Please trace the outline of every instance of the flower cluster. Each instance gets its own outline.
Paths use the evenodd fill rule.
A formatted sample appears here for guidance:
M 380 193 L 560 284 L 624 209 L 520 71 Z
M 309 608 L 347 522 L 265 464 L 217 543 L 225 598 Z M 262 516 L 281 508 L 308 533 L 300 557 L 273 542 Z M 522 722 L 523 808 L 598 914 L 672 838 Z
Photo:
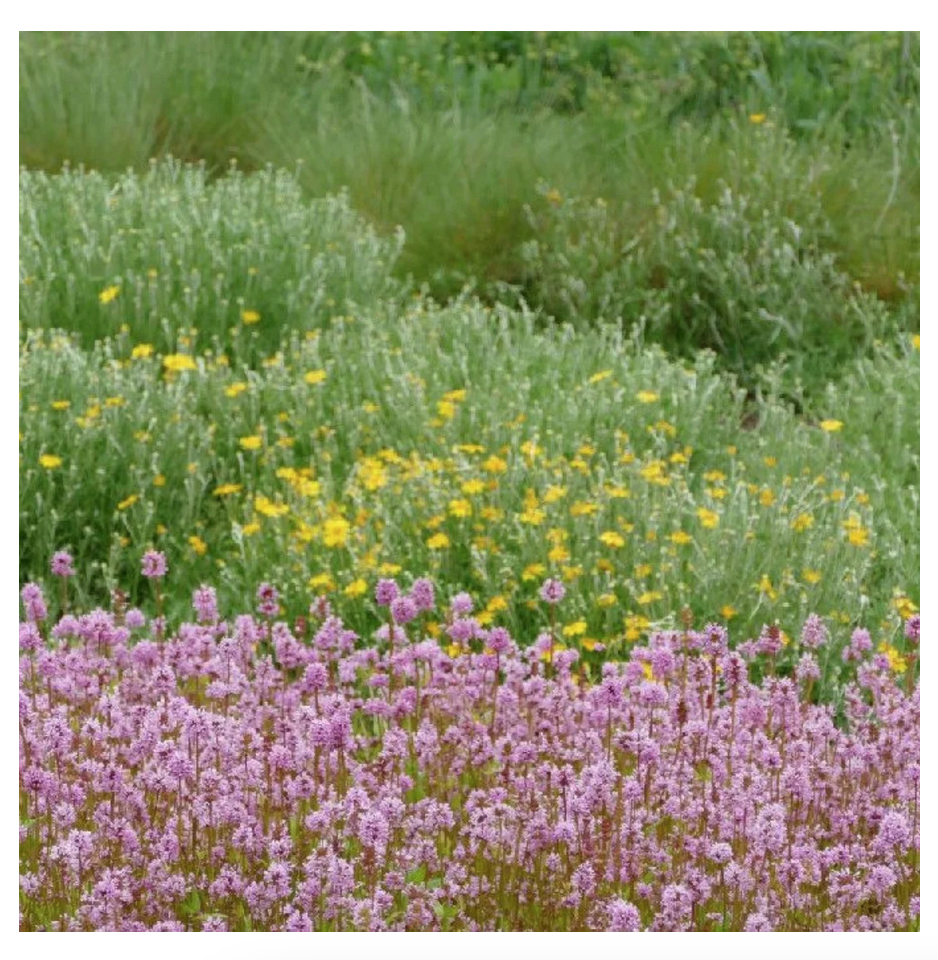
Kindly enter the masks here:
M 417 580 L 406 593 L 393 580 L 379 583 L 377 601 L 389 609 L 394 644 L 369 648 L 321 601 L 294 627 L 276 618 L 277 591 L 267 583 L 258 592 L 260 612 L 222 620 L 213 588 L 204 585 L 192 596 L 196 622 L 153 626 L 140 611 L 116 608 L 64 615 L 51 626 L 40 587 L 23 587 L 27 618 L 20 628 L 20 923 L 21 929 L 111 930 L 888 930 L 916 928 L 919 908 L 919 688 L 900 688 L 886 658 L 855 637 L 856 679 L 843 689 L 842 716 L 810 700 L 811 662 L 826 639 L 817 620 L 805 625 L 803 677 L 772 676 L 773 636 L 732 652 L 725 627 L 656 632 L 624 662 L 606 662 L 595 677 L 573 649 L 545 658 L 535 644 L 523 650 L 505 628 L 481 626 L 467 594 L 451 598 L 447 615 L 450 646 L 424 636 L 420 614 L 436 604 L 432 583 Z

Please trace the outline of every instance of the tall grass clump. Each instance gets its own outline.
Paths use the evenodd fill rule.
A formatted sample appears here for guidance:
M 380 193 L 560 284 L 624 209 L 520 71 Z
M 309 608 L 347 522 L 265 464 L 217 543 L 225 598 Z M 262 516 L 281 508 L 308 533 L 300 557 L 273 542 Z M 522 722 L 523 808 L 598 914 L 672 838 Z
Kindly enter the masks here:
M 310 201 L 305 198 L 292 174 L 268 170 L 246 176 L 234 169 L 219 179 L 210 180 L 203 165 L 184 165 L 172 160 L 151 164 L 143 177 L 129 172 L 112 182 L 100 174 L 70 169 L 56 176 L 24 171 L 20 177 L 20 323 L 27 330 L 53 326 L 77 332 L 85 346 L 125 330 L 133 339 L 170 354 L 197 336 L 240 358 L 255 357 L 280 340 L 286 330 L 313 331 L 334 313 L 360 309 L 399 291 L 391 273 L 403 243 L 403 234 L 383 239 L 350 207 L 346 194 Z

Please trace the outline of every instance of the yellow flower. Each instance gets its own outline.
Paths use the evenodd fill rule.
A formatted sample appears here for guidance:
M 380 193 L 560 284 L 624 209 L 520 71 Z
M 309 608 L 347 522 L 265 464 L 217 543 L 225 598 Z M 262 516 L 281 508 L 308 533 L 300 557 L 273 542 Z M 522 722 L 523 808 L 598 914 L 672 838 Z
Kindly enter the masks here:
M 518 517 L 520 522 L 531 525 L 540 525 L 546 517 L 546 512 L 535 507 L 524 511 Z
M 241 491 L 242 487 L 240 484 L 227 483 L 217 487 L 213 492 L 213 496 L 222 497 L 235 494 Z
M 258 435 L 253 435 L 240 438 L 239 443 L 244 450 L 253 451 L 260 449 L 263 443 L 262 437 Z
M 920 334 L 913 334 L 911 342 L 915 350 L 920 350 Z
M 759 501 L 762 506 L 767 507 L 773 506 L 776 500 L 774 492 L 769 487 L 763 487 L 760 492 L 759 497 Z
M 331 547 L 340 547 L 346 544 L 350 528 L 349 522 L 341 517 L 334 517 L 326 520 L 323 527 L 323 541 L 326 546 Z
M 197 555 L 202 556 L 207 552 L 207 545 L 198 535 L 193 535 L 188 538 L 189 545 Z
M 158 487 L 162 487 L 166 485 L 166 480 L 165 476 L 161 474 L 157 474 L 153 479 L 153 485 Z
M 769 597 L 769 599 L 773 601 L 777 599 L 778 593 L 772 585 L 771 581 L 767 575 L 763 574 L 757 588 L 759 592 Z
M 226 387 L 224 391 L 226 396 L 230 398 L 235 398 L 248 389 L 248 384 L 244 382 L 235 382 Z
M 522 580 L 526 582 L 539 578 L 546 573 L 546 567 L 541 563 L 535 563 L 527 566 L 522 573 Z
M 836 432 L 841 431 L 844 425 L 843 422 L 835 419 L 826 419 L 821 421 L 819 425 L 821 429 L 827 432 Z
M 588 516 L 596 513 L 600 510 L 597 504 L 586 501 L 580 501 L 573 504 L 570 508 L 570 514 L 575 517 L 582 516 Z
M 506 471 L 508 467 L 507 462 L 499 457 L 492 455 L 482 463 L 482 468 L 486 471 L 492 473 L 501 473 Z
M 145 359 L 150 357 L 153 353 L 154 349 L 152 345 L 148 343 L 142 343 L 137 345 L 131 350 L 131 359 Z
M 766 113 L 754 113 L 749 116 L 749 121 L 755 125 L 761 125 L 766 119 Z
M 255 496 L 254 505 L 256 510 L 264 516 L 271 518 L 279 517 L 288 514 L 290 509 L 288 505 L 281 503 L 276 503 L 267 497 L 262 495 Z
M 545 199 L 553 205 L 560 205 L 563 201 L 562 194 L 555 188 L 551 188 L 545 195 Z
M 773 456 L 767 456 L 763 458 L 764 464 L 768 467 L 772 468 L 777 466 L 777 458 Z
M 613 371 L 611 369 L 598 372 L 589 378 L 589 384 L 595 384 L 611 376 Z
M 696 512 L 697 516 L 701 523 L 705 528 L 712 529 L 716 528 L 719 524 L 720 520 L 720 515 L 716 512 L 703 507 L 699 507 Z
M 626 641 L 633 642 L 640 639 L 643 631 L 647 630 L 650 625 L 650 621 L 646 617 L 636 614 L 631 614 L 626 617 L 625 622 L 626 627 L 625 636 Z
M 56 455 L 44 454 L 39 457 L 39 462 L 42 467 L 48 470 L 56 469 L 62 465 L 62 458 Z
M 659 394 L 655 392 L 647 390 L 641 390 L 636 395 L 636 399 L 643 404 L 650 404 L 656 402 L 659 398 Z
M 556 502 L 566 496 L 568 488 L 556 485 L 552 485 L 547 487 L 544 494 L 544 502 L 548 504 Z
M 187 370 L 197 370 L 197 365 L 192 357 L 187 354 L 171 354 L 163 357 L 163 364 L 167 371 L 174 373 L 181 372 Z
M 109 408 L 116 408 L 125 405 L 126 401 L 124 397 L 116 396 L 114 397 L 109 397 L 105 399 L 105 406 Z
M 647 577 L 653 572 L 653 567 L 649 564 L 645 563 L 635 565 L 634 570 L 635 576 L 640 579 Z
M 257 533 L 261 530 L 260 522 L 254 521 L 247 524 L 242 528 L 242 534 L 245 536 L 251 536 Z
M 246 325 L 252 325 L 258 323 L 261 318 L 260 312 L 252 309 L 242 310 L 241 316 L 242 322 Z
M 900 652 L 886 641 L 882 641 L 878 646 L 878 652 L 883 653 L 888 657 L 890 668 L 893 672 L 900 674 L 904 673 L 907 668 L 905 659 Z
M 472 516 L 472 506 L 469 500 L 463 499 L 454 499 L 449 502 L 449 511 L 451 515 L 460 518 L 466 518 Z
M 402 567 L 398 564 L 387 562 L 382 562 L 379 567 L 378 570 L 379 575 L 384 576 L 394 576 L 402 571 Z
M 914 602 L 908 597 L 904 595 L 899 595 L 893 601 L 894 606 L 902 620 L 908 620 L 918 609 Z
M 611 499 L 619 499 L 630 498 L 631 495 L 629 490 L 624 487 L 616 485 L 607 485 L 604 490 Z
M 674 543 L 678 545 L 686 545 L 692 542 L 693 539 L 690 535 L 683 531 L 676 531 L 670 535 L 669 539 Z
M 649 463 L 640 470 L 641 477 L 650 483 L 664 486 L 670 484 L 670 479 L 667 475 L 665 462 L 661 460 L 654 460 Z
M 453 402 L 446 400 L 441 400 L 437 402 L 437 411 L 440 417 L 447 419 L 452 419 L 455 415 L 456 408 Z
M 441 550 L 449 547 L 450 541 L 447 535 L 442 532 L 438 532 L 429 538 L 426 542 L 427 547 L 432 550 Z
M 116 506 L 119 511 L 123 511 L 134 505 L 138 501 L 139 497 L 137 494 L 132 494 Z
M 504 596 L 500 595 L 494 595 L 489 601 L 486 606 L 486 608 L 489 612 L 494 613 L 500 612 L 506 610 L 508 607 L 508 603 Z
M 583 568 L 579 565 L 575 565 L 571 566 L 564 566 L 562 569 L 562 575 L 564 580 L 568 582 L 575 580 L 583 573 Z
M 724 619 L 729 620 L 737 615 L 737 610 L 730 605 L 725 605 L 721 608 L 720 613 Z
M 367 582 L 363 579 L 359 578 L 350 583 L 345 587 L 343 592 L 347 596 L 355 598 L 362 596 L 367 592 L 368 588 Z
M 663 599 L 663 594 L 658 591 L 646 591 L 637 598 L 637 602 L 641 605 L 647 605 L 659 600 Z
M 604 608 L 611 607 L 617 603 L 617 598 L 615 594 L 611 593 L 605 593 L 598 596 L 596 600 L 597 605 Z
M 721 470 L 711 470 L 703 473 L 703 479 L 710 483 L 721 483 L 726 480 L 726 476 Z
M 851 545 L 858 546 L 866 546 L 869 542 L 869 531 L 863 527 L 852 528 L 848 532 L 848 540 Z
M 70 401 L 66 400 L 60 400 L 56 401 L 52 401 L 51 405 L 52 409 L 58 411 L 62 411 L 67 410 L 70 406 Z
M 120 290 L 120 286 L 116 285 L 112 285 L 103 289 L 98 295 L 99 301 L 103 304 L 107 304 L 113 301 L 119 294 Z
M 584 635 L 586 633 L 587 627 L 586 621 L 582 620 L 578 620 L 564 626 L 562 631 L 564 638 L 571 638 Z
M 790 525 L 793 530 L 797 532 L 803 532 L 813 526 L 814 522 L 813 514 L 808 513 L 798 513 L 791 521 Z
M 461 487 L 462 492 L 469 496 L 476 495 L 483 492 L 485 488 L 485 482 L 479 479 L 470 479 L 463 483 Z
M 567 562 L 570 558 L 569 550 L 563 546 L 558 544 L 551 549 L 548 554 L 548 560 L 553 563 L 562 563 Z
M 308 371 L 304 376 L 304 380 L 307 384 L 314 385 L 324 382 L 327 378 L 327 372 L 322 369 Z
M 605 545 L 614 548 L 622 548 L 625 544 L 625 539 L 618 533 L 614 531 L 606 531 L 600 534 L 599 539 Z
M 313 576 L 308 582 L 308 588 L 325 592 L 334 590 L 336 586 L 335 582 L 331 574 L 327 572 L 323 572 Z
M 822 578 L 821 572 L 817 570 L 809 568 L 802 569 L 802 579 L 809 584 L 814 585 L 820 582 Z
M 461 402 L 465 400 L 466 394 L 466 389 L 456 389 L 445 394 L 443 399 L 452 402 Z

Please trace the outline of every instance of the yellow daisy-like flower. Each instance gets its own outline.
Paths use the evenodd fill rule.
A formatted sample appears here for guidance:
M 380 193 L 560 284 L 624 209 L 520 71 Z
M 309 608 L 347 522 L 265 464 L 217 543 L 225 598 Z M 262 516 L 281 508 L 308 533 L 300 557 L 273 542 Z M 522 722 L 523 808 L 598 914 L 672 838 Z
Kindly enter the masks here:
M 333 590 L 337 587 L 331 574 L 327 572 L 323 572 L 313 576 L 308 582 L 309 589 L 318 590 L 324 592 L 328 592 Z
M 821 572 L 817 570 L 809 568 L 802 569 L 802 579 L 809 584 L 814 585 L 820 582 L 822 578 Z
M 248 384 L 244 382 L 236 382 L 226 387 L 224 391 L 226 396 L 230 398 L 235 398 L 248 389 Z
M 462 484 L 461 489 L 464 494 L 471 496 L 479 494 L 483 492 L 485 488 L 485 482 L 479 479 L 470 479 Z
M 132 494 L 116 506 L 119 511 L 123 511 L 129 508 L 139 500 L 139 496 L 136 494 Z
M 571 638 L 584 635 L 587 629 L 587 623 L 583 620 L 579 620 L 564 626 L 562 631 L 564 638 Z
M 239 484 L 227 483 L 218 487 L 213 491 L 213 495 L 217 497 L 222 497 L 231 495 L 240 492 L 243 486 Z
M 366 593 L 368 589 L 367 583 L 364 579 L 358 578 L 347 585 L 344 589 L 343 593 L 347 596 L 354 598 L 360 597 Z
M 842 421 L 835 419 L 825 419 L 820 422 L 819 427 L 826 432 L 838 432 L 842 429 L 844 425 Z
M 261 436 L 257 435 L 253 435 L 240 438 L 239 443 L 243 450 L 255 451 L 261 448 L 263 444 L 263 440 Z
M 588 381 L 589 384 L 595 384 L 600 382 L 605 379 L 609 378 L 614 372 L 611 370 L 605 370 L 598 372 L 590 377 Z
M 482 467 L 486 472 L 493 473 L 500 473 L 504 472 L 508 469 L 508 465 L 506 461 L 498 456 L 492 455 L 482 463 Z
M 426 542 L 428 548 L 432 550 L 441 550 L 449 547 L 450 541 L 447 535 L 442 532 L 438 532 L 429 538 Z
M 749 119 L 752 124 L 756 125 L 760 125 L 766 121 L 767 115 L 764 113 L 754 113 L 749 115 Z
M 307 384 L 316 385 L 324 382 L 327 378 L 327 372 L 322 369 L 308 371 L 304 376 L 304 380 Z
M 527 566 L 522 573 L 521 579 L 526 582 L 540 578 L 546 573 L 546 568 L 544 564 L 540 563 L 535 563 Z
M 720 609 L 720 614 L 724 619 L 729 620 L 733 618 L 737 615 L 737 610 L 733 606 L 729 605 L 725 605 Z
M 63 411 L 69 409 L 70 405 L 70 401 L 66 400 L 60 400 L 56 401 L 52 401 L 51 406 L 53 410 L 58 411 Z
M 131 350 L 131 359 L 144 359 L 148 358 L 153 354 L 154 350 L 153 346 L 148 343 L 142 343 L 137 345 Z
M 637 598 L 637 602 L 641 605 L 648 605 L 656 601 L 663 599 L 663 594 L 658 591 L 646 591 Z
M 120 285 L 112 285 L 103 289 L 98 296 L 100 303 L 107 304 L 116 299 L 120 292 Z
M 49 454 L 44 454 L 40 456 L 39 461 L 40 465 L 45 469 L 50 470 L 61 467 L 63 462 L 60 456 Z
M 918 351 L 920 350 L 920 334 L 913 334 L 911 340 L 914 349 Z
M 452 516 L 459 518 L 466 518 L 472 516 L 472 506 L 469 500 L 463 499 L 454 499 L 449 502 L 449 511 Z
M 242 310 L 241 316 L 242 322 L 246 325 L 252 325 L 256 324 L 260 321 L 261 317 L 260 313 L 257 311 L 252 309 Z
M 659 398 L 659 394 L 653 391 L 645 390 L 641 390 L 636 394 L 636 398 L 640 403 L 649 404 L 656 402 Z
M 189 545 L 198 556 L 202 556 L 206 553 L 208 548 L 206 543 L 197 535 L 193 535 L 188 538 Z
M 175 373 L 190 370 L 197 370 L 197 365 L 194 359 L 188 354 L 171 354 L 163 357 L 163 365 L 168 372 Z
M 670 535 L 669 539 L 674 543 L 678 545 L 686 545 L 692 542 L 693 539 L 690 535 L 683 531 L 676 531 Z
M 611 593 L 605 593 L 598 596 L 596 600 L 597 605 L 604 608 L 611 607 L 617 603 L 617 598 L 615 594 Z
M 350 529 L 350 525 L 348 521 L 341 517 L 334 517 L 326 520 L 323 527 L 323 541 L 326 546 L 331 547 L 340 547 L 346 544 Z
M 720 519 L 720 515 L 715 511 L 703 507 L 699 507 L 696 512 L 698 518 L 704 527 L 710 529 L 714 529 L 719 525 Z
M 622 548 L 625 544 L 625 539 L 618 533 L 614 531 L 606 531 L 600 534 L 599 539 L 606 546 L 614 548 Z
M 791 528 L 796 532 L 803 532 L 813 526 L 814 522 L 814 518 L 812 514 L 808 513 L 798 513 L 792 520 L 790 524 Z

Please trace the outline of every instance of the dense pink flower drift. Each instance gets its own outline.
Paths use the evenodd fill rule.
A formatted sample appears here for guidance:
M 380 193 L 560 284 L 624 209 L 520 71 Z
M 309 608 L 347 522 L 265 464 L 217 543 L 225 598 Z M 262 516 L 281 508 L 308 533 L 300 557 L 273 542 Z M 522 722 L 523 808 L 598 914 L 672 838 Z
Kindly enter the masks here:
M 376 646 L 365 647 L 320 603 L 300 632 L 274 621 L 275 590 L 262 588 L 261 614 L 220 621 L 214 591 L 204 586 L 193 595 L 197 623 L 148 625 L 139 611 L 64 616 L 51 628 L 39 587 L 24 591 L 29 620 L 20 627 L 21 929 L 253 930 L 532 930 L 875 930 L 916 928 L 919 905 L 919 692 L 897 686 L 887 658 L 859 650 L 855 681 L 845 687 L 839 711 L 809 702 L 816 662 L 808 651 L 798 677 L 749 682 L 750 662 L 729 648 L 725 629 L 660 633 L 589 683 L 573 651 L 521 650 L 504 628 L 481 629 L 464 595 L 448 611 L 447 652 L 421 634 L 421 614 L 434 605 L 433 585 L 419 580 L 409 596 L 385 583 L 377 602 L 397 605 Z M 826 638 L 812 619 L 805 644 L 815 651 Z M 772 663 L 771 643 L 747 650 L 754 660 Z

